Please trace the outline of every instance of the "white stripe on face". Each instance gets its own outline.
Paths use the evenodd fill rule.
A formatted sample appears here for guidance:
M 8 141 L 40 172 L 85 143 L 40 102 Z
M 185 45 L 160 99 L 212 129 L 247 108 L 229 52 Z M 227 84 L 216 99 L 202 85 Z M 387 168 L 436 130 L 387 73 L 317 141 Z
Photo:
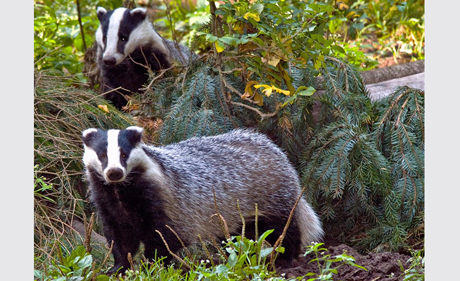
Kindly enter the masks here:
M 96 170 L 99 174 L 103 174 L 102 168 L 102 164 L 99 159 L 96 152 L 91 148 L 84 145 L 83 164 L 84 162 L 85 167 L 90 167 Z
M 120 130 L 108 130 L 107 133 L 107 139 L 108 143 L 107 148 L 107 159 L 108 161 L 107 166 L 104 170 L 104 177 L 108 183 L 109 182 L 110 182 L 106 175 L 109 169 L 114 168 L 118 168 L 122 170 L 124 175 L 122 179 L 119 181 L 123 181 L 126 175 L 126 170 L 122 165 L 120 162 L 120 151 L 118 143 L 118 137 Z
M 121 20 L 123 19 L 123 15 L 126 9 L 127 8 L 117 8 L 110 17 L 110 21 L 107 32 L 107 45 L 103 57 L 112 56 L 116 58 L 116 64 L 118 64 L 124 59 L 124 55 L 118 52 L 117 48 L 119 37 L 118 39 L 118 34 Z

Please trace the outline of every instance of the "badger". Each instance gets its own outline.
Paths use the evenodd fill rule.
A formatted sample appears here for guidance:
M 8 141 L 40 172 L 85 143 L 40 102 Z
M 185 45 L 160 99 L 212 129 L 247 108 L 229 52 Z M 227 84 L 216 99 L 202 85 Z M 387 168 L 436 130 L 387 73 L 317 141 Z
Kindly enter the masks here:
M 205 137 L 195 137 L 178 143 L 161 146 L 146 145 L 142 141 L 143 128 L 135 126 L 120 130 L 85 129 L 82 133 L 84 152 L 85 179 L 89 184 L 90 197 L 102 222 L 103 230 L 109 244 L 113 241 L 114 266 L 107 272 L 111 274 L 121 269 L 128 269 L 128 253 L 135 255 L 142 242 L 144 246 L 144 256 L 148 259 L 163 257 L 170 262 L 171 257 L 158 232 L 160 232 L 172 253 L 182 248 L 181 239 L 185 247 L 200 241 L 199 235 L 202 239 L 220 241 L 225 237 L 216 214 L 220 214 L 225 219 L 230 235 L 241 235 L 242 227 L 241 212 L 245 222 L 245 236 L 255 238 L 256 203 L 258 207 L 257 218 L 258 233 L 274 229 L 267 239 L 273 245 L 282 233 L 291 211 L 301 194 L 298 175 L 285 154 L 266 135 L 245 129 L 237 129 L 221 135 Z M 303 247 L 312 242 L 321 240 L 323 233 L 320 221 L 311 206 L 302 198 L 296 208 L 282 245 L 286 251 L 277 259 L 285 263 L 297 258 Z
M 194 57 L 190 50 L 185 46 L 163 38 L 155 30 L 148 16 L 146 8 L 137 8 L 133 9 L 119 8 L 109 11 L 102 7 L 97 7 L 97 14 L 100 24 L 96 32 L 96 43 L 97 47 L 96 56 L 97 65 L 100 71 L 102 91 L 106 99 L 111 101 L 116 108 L 120 109 L 128 103 L 123 95 L 129 95 L 133 92 L 138 92 L 146 83 L 149 76 L 148 69 L 155 71 L 169 68 L 175 60 L 182 64 L 187 64 L 190 58 Z M 115 91 L 118 87 L 122 88 Z

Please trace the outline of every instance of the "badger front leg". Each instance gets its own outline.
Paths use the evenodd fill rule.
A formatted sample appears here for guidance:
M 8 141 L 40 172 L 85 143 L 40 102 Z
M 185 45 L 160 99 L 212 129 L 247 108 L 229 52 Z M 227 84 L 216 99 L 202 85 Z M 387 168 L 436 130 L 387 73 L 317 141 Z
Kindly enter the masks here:
M 107 238 L 109 245 L 113 242 L 113 247 L 112 252 L 114 259 L 114 266 L 106 273 L 110 274 L 119 273 L 123 273 L 130 268 L 130 265 L 128 259 L 129 252 L 133 258 L 139 248 L 140 240 L 134 235 L 130 235 L 124 231 L 122 233 L 117 233 L 117 235 L 112 236 L 107 234 Z
M 114 258 L 114 265 L 108 272 L 109 275 L 117 272 L 122 273 L 131 267 L 128 260 L 128 253 L 131 253 L 132 258 L 136 253 L 140 244 L 140 238 L 139 225 L 136 219 L 126 215 L 124 210 L 115 208 L 113 208 L 115 200 L 110 200 L 106 202 L 113 202 L 107 205 L 101 204 L 100 207 L 100 214 L 103 224 L 104 234 L 107 239 L 109 246 L 113 243 L 112 253 Z
M 145 258 L 149 261 L 153 261 L 163 257 L 163 262 L 166 264 L 170 262 L 172 258 L 171 254 L 170 254 L 163 239 L 164 238 L 167 244 L 170 251 L 174 253 L 178 251 L 182 246 L 178 239 L 174 235 L 170 230 L 165 227 L 157 227 L 157 229 L 149 229 L 143 241 L 145 247 L 144 254 Z M 162 234 L 163 238 L 162 240 L 160 236 L 156 231 L 157 230 Z

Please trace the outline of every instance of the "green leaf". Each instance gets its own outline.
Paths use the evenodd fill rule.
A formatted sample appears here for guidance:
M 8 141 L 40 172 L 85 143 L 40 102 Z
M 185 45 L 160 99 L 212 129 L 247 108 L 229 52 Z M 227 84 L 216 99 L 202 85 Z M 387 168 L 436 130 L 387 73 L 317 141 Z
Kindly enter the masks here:
M 215 272 L 218 274 L 226 273 L 230 270 L 229 269 L 226 265 L 222 264 L 221 264 L 217 266 L 216 265 Z
M 258 38 L 253 38 L 252 41 L 261 47 L 264 47 L 265 45 L 265 43 L 262 39 Z
M 218 39 L 218 40 L 226 44 L 230 45 L 234 45 L 235 41 L 236 43 L 236 38 L 229 36 L 225 36 Z
M 228 260 L 227 264 L 228 264 L 230 268 L 232 268 L 237 264 L 238 258 L 237 254 L 233 251 L 234 252 L 231 252 L 228 258 Z
M 260 252 L 260 256 L 263 258 L 266 257 L 272 253 L 273 249 L 273 247 L 269 247 L 271 248 L 266 248 L 261 250 Z
M 302 96 L 309 96 L 313 95 L 316 91 L 317 90 L 310 86 L 309 87 L 303 86 L 302 86 L 298 88 L 295 94 Z
M 260 3 L 252 5 L 248 10 L 248 13 L 260 15 L 264 8 L 264 5 Z
M 109 276 L 105 275 L 101 275 L 97 276 L 96 280 L 99 281 L 108 281 L 110 280 Z
M 218 39 L 218 37 L 211 34 L 206 34 L 206 40 L 211 43 L 213 43 L 217 41 Z
M 337 52 L 344 54 L 346 54 L 344 49 L 340 46 L 336 45 L 334 45 L 330 47 L 332 48 L 332 49 Z
M 269 5 L 268 3 L 266 7 L 270 9 L 276 13 L 281 13 L 281 10 L 278 5 L 270 3 Z
M 81 267 L 79 268 L 84 268 L 91 267 L 93 260 L 91 255 L 87 255 L 84 257 L 79 261 L 78 260 L 77 266 Z
M 272 233 L 275 230 L 273 229 L 269 230 L 268 230 L 263 233 L 258 239 L 257 242 L 258 244 L 262 244 L 262 242 L 266 239 L 268 235 Z

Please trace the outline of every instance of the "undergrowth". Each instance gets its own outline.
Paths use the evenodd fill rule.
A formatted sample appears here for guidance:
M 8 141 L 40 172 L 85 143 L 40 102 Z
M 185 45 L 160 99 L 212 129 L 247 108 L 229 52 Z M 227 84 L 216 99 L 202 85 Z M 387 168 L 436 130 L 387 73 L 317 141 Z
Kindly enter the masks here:
M 283 274 L 276 273 L 276 269 L 271 269 L 269 259 L 270 255 L 274 249 L 266 241 L 267 236 L 271 234 L 274 230 L 267 230 L 256 240 L 249 239 L 243 236 L 234 236 L 224 241 L 214 256 L 209 255 L 209 251 L 205 248 L 209 259 L 197 260 L 193 257 L 187 257 L 175 264 L 165 265 L 161 258 L 153 261 L 140 260 L 137 266 L 133 262 L 131 268 L 115 276 L 109 276 L 103 273 L 107 268 L 103 268 L 82 245 L 78 246 L 68 256 L 63 256 L 60 249 L 56 258 L 51 261 L 51 265 L 43 270 L 34 270 L 34 277 L 42 281 L 54 280 L 77 280 L 81 281 L 100 280 L 121 280 L 125 281 L 144 280 L 237 280 L 288 280 Z M 326 255 L 327 249 L 321 247 L 324 243 L 314 243 L 307 247 L 305 255 L 312 253 L 317 257 L 310 261 L 318 264 L 318 273 L 308 273 L 303 276 L 288 279 L 292 280 L 333 280 L 333 276 L 337 274 L 340 267 L 347 264 L 362 270 L 367 269 L 354 263 L 354 258 L 344 253 L 336 256 Z
M 132 118 L 118 111 L 104 99 L 96 95 L 93 91 L 86 89 L 75 78 L 59 76 L 49 71 L 36 71 L 35 76 L 34 99 L 34 203 L 34 240 L 35 264 L 37 268 L 42 268 L 43 263 L 48 263 L 54 253 L 62 246 L 68 254 L 73 245 L 82 241 L 82 237 L 76 232 L 71 229 L 72 222 L 76 220 L 85 221 L 85 214 L 89 214 L 86 199 L 86 187 L 82 180 L 83 173 L 81 135 L 82 130 L 93 127 L 107 128 L 123 128 L 135 123 Z

